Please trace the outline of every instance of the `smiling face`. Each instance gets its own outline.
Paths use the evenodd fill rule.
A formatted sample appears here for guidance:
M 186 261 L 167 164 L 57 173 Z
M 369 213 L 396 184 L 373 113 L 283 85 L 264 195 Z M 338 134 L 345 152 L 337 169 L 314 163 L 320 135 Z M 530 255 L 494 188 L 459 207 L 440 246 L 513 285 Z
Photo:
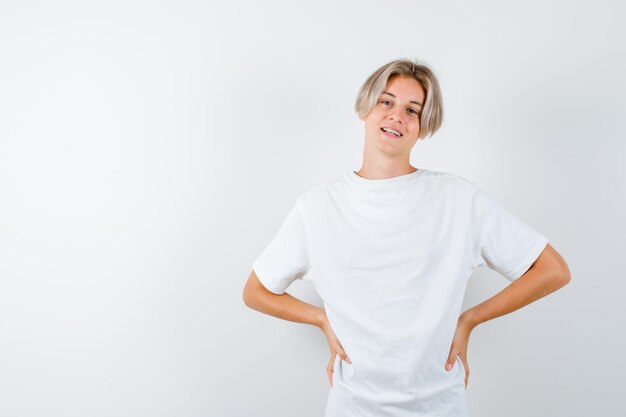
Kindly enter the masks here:
M 392 76 L 370 112 L 365 118 L 361 118 L 365 123 L 365 146 L 366 152 L 382 153 L 388 156 L 400 156 L 407 157 L 417 140 L 420 130 L 420 116 L 425 100 L 425 90 L 418 81 L 411 77 L 397 75 Z

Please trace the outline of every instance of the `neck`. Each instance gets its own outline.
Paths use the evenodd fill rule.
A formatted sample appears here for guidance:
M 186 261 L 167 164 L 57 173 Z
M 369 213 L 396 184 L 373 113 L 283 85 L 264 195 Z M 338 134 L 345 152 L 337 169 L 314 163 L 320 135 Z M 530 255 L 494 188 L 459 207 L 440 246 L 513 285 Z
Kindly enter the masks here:
M 369 162 L 364 158 L 363 164 L 356 174 L 363 178 L 372 179 L 382 179 L 391 178 L 415 172 L 418 168 L 413 167 L 408 160 L 400 164 L 396 161 L 377 161 Z

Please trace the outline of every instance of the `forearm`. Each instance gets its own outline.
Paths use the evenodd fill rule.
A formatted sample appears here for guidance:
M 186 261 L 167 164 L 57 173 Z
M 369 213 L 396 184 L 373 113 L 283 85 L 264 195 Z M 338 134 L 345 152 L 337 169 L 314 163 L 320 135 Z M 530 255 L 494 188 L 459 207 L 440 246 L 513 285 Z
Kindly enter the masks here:
M 286 293 L 279 295 L 264 290 L 263 293 L 253 297 L 253 301 L 248 303 L 248 307 L 263 313 L 282 319 L 294 322 L 309 324 L 319 327 L 323 324 L 326 316 L 324 309 L 305 302 Z
M 505 315 L 529 304 L 557 290 L 566 284 L 569 281 L 555 269 L 531 267 L 525 274 L 510 284 L 497 294 L 463 313 L 463 318 L 472 327 L 497 317 Z

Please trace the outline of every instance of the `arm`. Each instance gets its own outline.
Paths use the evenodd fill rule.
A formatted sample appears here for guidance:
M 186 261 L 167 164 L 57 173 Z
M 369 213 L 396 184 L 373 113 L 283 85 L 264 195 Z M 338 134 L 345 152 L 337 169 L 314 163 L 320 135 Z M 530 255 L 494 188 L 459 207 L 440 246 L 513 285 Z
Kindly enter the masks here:
M 326 321 L 326 317 L 325 310 L 321 308 L 302 301 L 286 293 L 278 295 L 265 288 L 258 278 L 253 269 L 244 288 L 243 295 L 243 300 L 246 306 L 263 313 L 282 319 L 294 322 L 310 324 L 321 328 Z
M 557 251 L 548 243 L 546 247 L 524 275 L 520 277 L 494 296 L 462 313 L 459 317 L 456 330 L 445 367 L 448 371 L 454 366 L 455 356 L 459 356 L 465 368 L 465 386 L 467 386 L 470 371 L 467 361 L 467 348 L 470 335 L 472 331 L 477 325 L 492 319 L 509 313 L 529 304 L 566 285 L 571 279 L 569 269 L 565 261 Z
M 497 294 L 483 302 L 469 309 L 462 314 L 460 319 L 473 328 L 482 323 L 497 317 L 507 314 L 531 303 L 559 289 L 570 282 L 571 278 L 569 269 L 565 261 L 559 253 L 548 243 L 543 251 L 526 273 L 506 287 Z
M 253 269 L 243 291 L 243 300 L 246 306 L 258 311 L 278 318 L 295 322 L 310 324 L 319 327 L 325 335 L 331 354 L 330 359 L 326 367 L 326 371 L 332 388 L 333 366 L 336 355 L 338 355 L 344 360 L 351 364 L 352 363 L 329 323 L 325 309 L 309 304 L 298 299 L 285 292 L 284 294 L 276 294 L 265 288 L 258 278 Z

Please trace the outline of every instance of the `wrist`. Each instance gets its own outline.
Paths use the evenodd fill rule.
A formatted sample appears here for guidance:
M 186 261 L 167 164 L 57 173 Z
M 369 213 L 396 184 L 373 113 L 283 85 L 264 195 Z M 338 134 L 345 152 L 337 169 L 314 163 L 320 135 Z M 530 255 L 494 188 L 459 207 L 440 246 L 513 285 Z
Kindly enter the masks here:
M 327 318 L 326 314 L 325 309 L 321 308 L 322 307 L 317 307 L 316 310 L 316 319 L 314 324 L 318 327 L 323 330 L 327 322 Z
M 460 319 L 463 323 L 471 329 L 475 328 L 480 323 L 476 315 L 474 308 L 470 308 L 461 314 Z

